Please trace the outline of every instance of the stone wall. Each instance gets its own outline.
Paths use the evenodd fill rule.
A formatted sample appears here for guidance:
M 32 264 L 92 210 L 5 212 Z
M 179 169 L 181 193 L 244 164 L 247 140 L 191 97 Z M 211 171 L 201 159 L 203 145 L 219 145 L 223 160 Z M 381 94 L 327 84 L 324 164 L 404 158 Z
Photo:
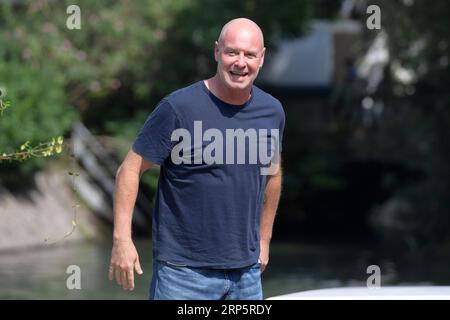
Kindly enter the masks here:
M 72 189 L 69 177 L 66 171 L 53 168 L 36 174 L 34 180 L 36 186 L 25 193 L 16 194 L 0 185 L 0 251 L 7 251 L 38 246 L 47 246 L 69 243 L 95 237 L 99 234 L 99 225 L 97 220 L 87 209 L 82 206 L 76 208 L 76 215 L 74 205 L 79 203 Z M 74 232 L 68 235 L 73 229 L 73 222 L 76 218 L 76 226 Z

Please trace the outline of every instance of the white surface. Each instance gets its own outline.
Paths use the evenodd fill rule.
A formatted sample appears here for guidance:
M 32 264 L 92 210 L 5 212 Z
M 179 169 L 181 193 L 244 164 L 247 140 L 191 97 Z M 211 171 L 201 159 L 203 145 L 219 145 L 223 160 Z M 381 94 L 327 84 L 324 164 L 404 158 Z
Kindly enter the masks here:
M 299 292 L 283 295 L 271 297 L 266 300 L 450 300 L 450 286 L 391 286 L 389 287 L 370 288 L 364 287 L 355 287 L 337 288 L 313 290 Z

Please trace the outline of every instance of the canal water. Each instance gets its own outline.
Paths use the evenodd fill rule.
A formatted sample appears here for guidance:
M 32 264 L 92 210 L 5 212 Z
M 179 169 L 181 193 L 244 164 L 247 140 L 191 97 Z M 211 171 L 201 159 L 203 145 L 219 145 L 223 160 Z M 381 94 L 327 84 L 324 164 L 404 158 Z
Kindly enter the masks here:
M 412 254 L 399 255 L 389 258 L 383 257 L 363 245 L 312 244 L 298 243 L 281 243 L 273 242 L 271 246 L 271 259 L 268 270 L 263 273 L 264 298 L 300 291 L 324 288 L 359 286 L 366 286 L 368 277 L 367 266 L 375 264 L 381 268 L 381 285 L 450 285 L 450 252 L 433 252 L 425 257 Z M 135 290 L 131 292 L 123 290 L 114 283 L 109 281 L 107 275 L 111 249 L 110 243 L 87 242 L 6 253 L 0 253 L 0 299 L 146 299 L 151 275 L 151 244 L 149 240 L 138 240 L 136 243 L 144 272 L 143 276 L 137 276 Z M 71 275 L 65 272 L 70 265 L 79 266 L 81 275 L 81 289 L 69 290 L 66 285 L 67 279 Z

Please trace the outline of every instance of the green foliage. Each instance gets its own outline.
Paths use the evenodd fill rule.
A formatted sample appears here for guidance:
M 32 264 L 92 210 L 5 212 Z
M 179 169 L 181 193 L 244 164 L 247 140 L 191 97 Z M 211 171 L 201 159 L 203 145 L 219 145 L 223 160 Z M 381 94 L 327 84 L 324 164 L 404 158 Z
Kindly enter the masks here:
M 28 65 L 18 62 L 10 61 L 6 64 L 0 65 L 0 78 L 3 86 L 8 88 L 8 99 L 14 101 L 13 106 L 2 116 L 2 133 L 0 137 L 0 146 L 2 150 L 13 148 L 31 137 L 35 141 L 45 140 L 53 136 L 61 135 L 65 130 L 69 128 L 72 122 L 76 119 L 74 110 L 66 104 L 62 81 L 58 80 L 57 74 L 52 69 L 44 70 L 35 70 Z
M 77 112 L 68 104 L 65 92 L 66 80 L 63 73 L 53 62 L 53 58 L 48 49 L 48 45 L 54 40 L 50 37 L 46 38 L 42 28 L 38 28 L 36 21 L 40 19 L 44 22 L 44 17 L 40 17 L 30 1 L 28 13 L 20 10 L 23 5 L 16 5 L 12 3 L 1 3 L 0 8 L 0 71 L 0 88 L 7 88 L 7 99 L 14 102 L 7 112 L 3 112 L 0 122 L 0 153 L 3 160 L 22 160 L 32 157 L 40 156 L 45 157 L 62 150 L 62 136 L 70 129 L 72 122 L 77 119 Z M 41 167 L 45 162 L 42 158 L 34 158 L 24 163 L 18 164 L 2 165 L 2 169 L 6 170 L 13 169 L 25 175 Z M 61 137 L 52 141 L 47 141 L 52 137 Z M 22 145 L 21 150 L 17 150 Z
M 30 141 L 26 141 L 25 143 L 20 146 L 20 151 L 16 151 L 12 153 L 0 153 L 0 163 L 2 160 L 17 161 L 21 161 L 35 157 L 48 157 L 57 154 L 61 153 L 63 149 L 63 145 L 64 141 L 62 136 L 60 136 L 55 139 L 54 137 L 51 141 L 46 142 L 42 142 L 35 146 L 34 147 L 30 145 Z
M 0 71 L 1 87 L 8 87 L 8 98 L 15 103 L 4 113 L 0 121 L 1 130 L 0 141 L 0 152 L 2 160 L 23 160 L 35 156 L 47 156 L 60 150 L 62 143 L 62 137 L 57 141 L 61 141 L 57 150 L 53 142 L 41 142 L 56 136 L 62 136 L 70 128 L 71 124 L 76 118 L 75 110 L 66 104 L 62 83 L 51 69 L 43 70 L 35 70 L 29 65 L 10 60 L 8 63 L 0 65 Z M 24 164 L 16 167 L 24 173 L 32 171 L 43 164 L 43 160 L 31 160 Z M 20 152 L 16 149 L 22 144 Z
M 0 97 L 0 116 L 4 115 L 3 114 L 3 111 L 7 109 L 9 106 L 10 108 L 10 101 L 3 101 Z

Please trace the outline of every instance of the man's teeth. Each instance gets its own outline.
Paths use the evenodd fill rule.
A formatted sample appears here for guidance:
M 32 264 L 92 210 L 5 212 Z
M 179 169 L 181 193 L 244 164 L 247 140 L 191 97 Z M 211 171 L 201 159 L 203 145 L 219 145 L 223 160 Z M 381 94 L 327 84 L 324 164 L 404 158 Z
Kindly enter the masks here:
M 239 73 L 231 71 L 232 74 L 242 76 L 244 76 L 248 73 Z

